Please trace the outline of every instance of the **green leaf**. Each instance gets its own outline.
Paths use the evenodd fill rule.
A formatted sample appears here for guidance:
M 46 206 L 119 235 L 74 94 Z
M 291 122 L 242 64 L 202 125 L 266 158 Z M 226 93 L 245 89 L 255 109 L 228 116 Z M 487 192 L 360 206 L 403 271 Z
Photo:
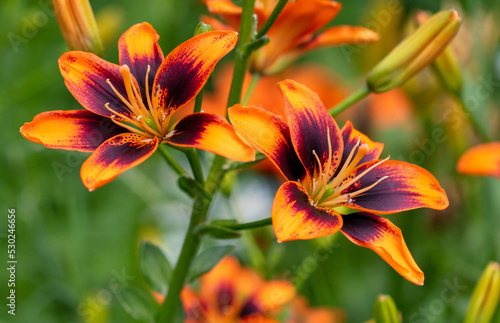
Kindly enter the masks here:
M 188 281 L 192 281 L 198 277 L 206 273 L 212 269 L 219 261 L 232 251 L 235 246 L 229 245 L 225 246 L 220 246 L 209 248 L 200 253 L 193 261 L 190 269 L 188 277 Z
M 206 191 L 202 185 L 191 177 L 184 176 L 180 176 L 178 180 L 178 184 L 181 190 L 182 190 L 191 197 L 194 198 L 198 198 L 202 200 L 203 201 L 209 201 L 211 198 L 210 194 Z
M 170 281 L 172 274 L 172 268 L 170 264 L 160 248 L 155 245 L 145 241 L 141 243 L 139 255 L 140 259 L 139 263 L 141 272 L 146 282 L 151 289 L 165 296 L 168 289 L 168 284 Z
M 130 287 L 126 287 L 122 289 L 116 295 L 117 299 L 125 311 L 134 319 L 140 322 L 153 323 L 154 321 L 154 314 L 156 309 L 154 307 L 152 298 L 145 294 L 145 292 L 136 288 Z

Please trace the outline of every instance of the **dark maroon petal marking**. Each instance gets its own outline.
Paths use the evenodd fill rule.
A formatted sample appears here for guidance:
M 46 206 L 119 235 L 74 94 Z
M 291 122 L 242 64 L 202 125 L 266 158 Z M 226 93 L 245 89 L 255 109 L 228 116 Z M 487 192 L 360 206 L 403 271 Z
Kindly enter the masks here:
M 159 36 L 150 24 L 146 23 L 142 23 L 133 26 L 121 36 L 118 44 L 120 65 L 127 65 L 132 75 L 134 75 L 141 91 L 142 98 L 146 101 L 145 84 L 146 76 L 149 64 L 150 70 L 148 76 L 149 95 L 151 96 L 155 75 L 164 58 L 163 53 L 158 44 Z
M 186 104 L 198 94 L 205 84 L 218 61 L 233 48 L 236 43 L 237 38 L 236 33 L 232 32 L 218 31 L 213 31 L 200 34 L 188 40 L 177 47 L 166 57 L 158 70 L 155 80 L 153 89 L 155 92 L 159 85 L 160 92 L 155 94 L 159 101 L 160 108 L 169 115 Z
M 358 196 L 353 197 L 353 203 L 349 207 L 364 209 L 370 212 L 379 213 L 393 213 L 417 208 L 426 207 L 437 209 L 445 209 L 448 205 L 448 200 L 445 193 L 434 176 L 424 169 L 418 166 L 405 162 L 388 160 L 375 168 L 352 185 L 343 191 L 342 194 L 348 194 L 373 184 L 381 178 L 385 176 L 390 176 L 379 183 L 374 187 Z M 361 165 L 356 168 L 351 176 L 355 177 L 378 161 L 373 161 Z
M 346 215 L 343 215 L 343 225 L 341 230 L 343 233 L 360 242 L 371 244 L 384 236 L 384 232 L 392 232 L 392 228 L 384 222 L 385 219 L 379 216 L 363 212 L 357 212 Z
M 221 283 L 221 284 L 218 291 L 217 292 L 217 302 L 219 313 L 223 314 L 224 315 L 230 311 L 231 311 L 233 304 L 235 296 L 235 292 L 233 288 L 233 285 L 228 283 Z
M 105 108 L 105 104 L 109 102 L 109 107 L 115 111 L 130 116 L 130 111 L 115 93 L 106 81 L 108 79 L 120 94 L 126 99 L 127 96 L 122 77 L 119 70 L 119 66 L 108 62 L 91 53 L 74 51 L 63 54 L 59 60 L 59 65 L 61 73 L 65 80 L 65 83 L 68 89 L 82 106 L 88 110 L 100 115 L 109 117 L 113 114 Z
M 240 318 L 244 318 L 247 316 L 255 314 L 260 314 L 261 310 L 257 302 L 254 297 L 250 297 L 245 303 L 243 306 L 239 315 Z
M 312 177 L 316 168 L 318 168 L 318 163 L 313 151 L 314 150 L 318 156 L 322 164 L 323 172 L 326 172 L 326 167 L 329 161 L 329 154 L 328 131 L 329 133 L 332 157 L 330 169 L 328 171 L 331 177 L 339 165 L 343 149 L 343 142 L 339 127 L 327 111 L 317 94 L 313 92 L 301 84 L 293 81 L 286 80 L 279 83 L 285 99 L 285 106 L 286 116 L 290 130 L 291 139 L 298 156 L 304 166 Z

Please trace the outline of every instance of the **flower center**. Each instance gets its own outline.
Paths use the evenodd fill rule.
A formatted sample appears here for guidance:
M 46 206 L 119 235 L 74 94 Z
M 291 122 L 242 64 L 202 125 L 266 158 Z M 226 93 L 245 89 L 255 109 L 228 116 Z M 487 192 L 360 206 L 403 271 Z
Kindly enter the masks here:
M 360 162 L 363 157 L 369 152 L 369 146 L 366 144 L 361 144 L 361 137 L 351 151 L 342 167 L 335 177 L 329 173 L 332 160 L 332 149 L 329 131 L 327 131 L 327 136 L 329 152 L 327 167 L 323 170 L 320 158 L 314 150 L 312 152 L 315 157 L 317 162 L 317 166 L 312 177 L 307 176 L 304 180 L 303 185 L 306 189 L 310 197 L 310 203 L 314 206 L 331 208 L 344 205 L 349 205 L 355 201 L 355 197 L 360 196 L 377 185 L 390 176 L 379 177 L 376 182 L 366 187 L 359 187 L 357 190 L 346 193 L 347 189 L 358 182 L 361 178 L 380 165 L 389 159 L 390 157 L 379 161 L 357 175 L 353 174 L 352 172 Z
M 159 85 L 152 96 L 149 91 L 148 77 L 150 70 L 149 64 L 147 70 L 145 77 L 145 91 L 146 101 L 142 98 L 138 84 L 133 78 L 128 65 L 122 65 L 119 69 L 123 79 L 127 97 L 118 92 L 108 78 L 106 81 L 118 98 L 122 101 L 129 111 L 130 115 L 118 112 L 111 108 L 109 103 L 105 103 L 105 108 L 112 113 L 111 120 L 116 124 L 134 133 L 148 137 L 157 137 L 162 141 L 166 140 L 173 135 L 173 131 L 168 133 L 168 128 L 170 117 L 164 113 L 159 113 L 158 100 L 160 90 Z

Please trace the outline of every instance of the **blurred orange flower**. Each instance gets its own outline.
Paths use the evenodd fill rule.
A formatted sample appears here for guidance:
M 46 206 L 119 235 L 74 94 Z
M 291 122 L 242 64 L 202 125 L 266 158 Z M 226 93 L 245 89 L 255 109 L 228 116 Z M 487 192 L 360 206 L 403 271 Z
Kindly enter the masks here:
M 328 0 L 297 0 L 288 2 L 279 16 L 267 33 L 271 42 L 259 49 L 252 55 L 250 63 L 250 70 L 263 75 L 274 74 L 278 72 L 303 53 L 310 50 L 322 47 L 351 44 L 370 43 L 378 40 L 378 34 L 371 30 L 361 27 L 344 25 L 327 28 L 321 31 L 328 23 L 334 19 L 341 9 L 341 4 L 337 2 Z M 229 0 L 203 0 L 207 6 L 209 12 L 219 16 L 222 21 L 209 17 L 203 17 L 202 21 L 211 24 L 215 30 L 239 30 L 242 9 Z M 258 0 L 255 4 L 255 12 L 257 16 L 258 30 L 270 16 L 278 0 Z
M 254 322 L 275 323 L 280 322 L 273 318 L 282 307 L 293 299 L 295 295 L 295 289 L 291 283 L 279 280 L 266 281 L 257 273 L 250 269 L 241 267 L 236 258 L 228 256 L 223 259 L 209 272 L 201 277 L 200 291 L 196 292 L 190 286 L 185 286 L 181 294 L 182 303 L 185 311 L 185 323 L 228 323 L 232 322 L 247 323 Z
M 308 306 L 308 301 L 303 297 L 298 296 L 292 301 L 290 308 L 290 318 L 285 322 L 290 323 L 340 323 L 345 322 L 345 315 L 343 311 L 339 309 L 332 309 L 325 307 L 314 307 L 312 308 Z
M 467 150 L 460 158 L 457 165 L 458 172 L 469 175 L 488 176 L 492 176 L 500 178 L 500 142 L 492 142 L 490 143 L 481 144 Z

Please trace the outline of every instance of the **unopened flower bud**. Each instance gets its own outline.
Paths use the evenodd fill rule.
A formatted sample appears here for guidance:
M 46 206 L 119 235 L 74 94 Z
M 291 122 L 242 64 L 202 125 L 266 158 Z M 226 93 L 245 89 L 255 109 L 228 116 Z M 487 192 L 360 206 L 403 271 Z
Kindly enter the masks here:
M 401 322 L 397 308 L 395 303 L 391 296 L 387 295 L 379 295 L 375 303 L 374 308 L 374 323 L 399 323 Z
M 61 30 L 66 42 L 71 49 L 92 52 L 100 56 L 103 54 L 103 48 L 99 30 L 97 26 L 96 20 L 90 4 L 88 0 L 52 0 L 53 7 Z
M 461 96 L 463 80 L 458 60 L 452 47 L 448 45 L 441 54 L 440 53 L 431 65 L 432 70 L 442 83 L 445 89 L 456 96 Z M 416 16 L 417 25 L 423 25 L 429 18 L 429 14 L 424 11 L 419 11 Z
M 496 262 L 490 262 L 483 273 L 474 290 L 471 299 L 466 317 L 464 323 L 489 323 L 499 302 L 500 290 L 500 265 Z
M 212 26 L 203 22 L 199 22 L 195 30 L 194 36 L 205 32 L 212 31 L 214 30 Z
M 395 47 L 384 59 L 375 66 L 368 76 L 367 81 L 367 85 L 372 92 L 385 92 L 403 84 L 426 66 L 433 62 L 438 55 L 443 51 L 456 34 L 461 24 L 461 20 L 458 14 L 455 10 L 445 10 L 436 14 L 431 17 L 412 34 Z

